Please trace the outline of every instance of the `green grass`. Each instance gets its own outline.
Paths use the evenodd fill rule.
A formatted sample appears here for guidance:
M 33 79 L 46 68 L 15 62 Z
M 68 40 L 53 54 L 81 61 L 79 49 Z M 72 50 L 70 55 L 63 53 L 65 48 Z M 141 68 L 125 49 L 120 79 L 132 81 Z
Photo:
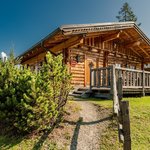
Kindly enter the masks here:
M 124 100 L 128 100 L 129 101 L 130 109 L 131 136 L 132 144 L 132 150 L 149 150 L 150 148 L 150 97 L 145 97 L 141 98 L 124 98 Z M 112 120 L 111 124 L 110 125 L 102 136 L 101 145 L 101 149 L 103 150 L 107 150 L 111 149 L 112 150 L 116 150 L 121 149 L 121 146 L 119 142 L 118 141 L 118 137 L 117 124 L 115 120 Z M 108 108 L 112 108 L 112 101 L 108 100 L 100 100 L 93 99 L 89 100 L 104 107 Z
M 11 138 L 7 136 L 4 136 L 0 135 L 0 149 L 3 150 L 46 150 L 44 149 L 49 150 L 57 150 L 57 144 L 50 140 L 51 139 L 46 139 L 45 141 L 41 141 L 40 138 L 40 136 L 37 136 L 30 138 L 23 137 L 22 139 L 21 137 L 17 138 L 13 137 Z

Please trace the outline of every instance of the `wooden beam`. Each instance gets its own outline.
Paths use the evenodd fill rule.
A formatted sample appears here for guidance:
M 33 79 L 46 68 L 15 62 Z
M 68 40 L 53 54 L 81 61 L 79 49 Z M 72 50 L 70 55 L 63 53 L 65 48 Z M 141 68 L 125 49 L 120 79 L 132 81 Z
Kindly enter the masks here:
M 122 32 L 127 36 L 127 37 L 131 39 L 131 36 L 125 31 Z
M 119 33 L 115 34 L 109 35 L 103 38 L 103 42 L 106 42 L 111 41 L 120 37 L 120 35 L 122 32 L 121 30 Z
M 126 44 L 125 47 L 132 47 L 139 46 L 141 44 L 140 41 L 134 41 L 134 42 Z
M 150 58 L 145 58 L 143 62 L 146 63 L 150 63 Z
M 87 51 L 88 50 L 90 49 L 88 48 L 93 48 L 98 50 L 102 52 L 102 51 L 107 52 L 114 54 L 117 53 L 115 54 L 126 56 L 127 58 L 127 54 L 121 52 L 109 50 L 110 49 L 102 49 L 100 48 L 87 45 L 83 45 L 85 46 L 81 48 Z M 136 58 L 135 56 L 131 56 L 129 57 Z M 86 47 L 87 47 L 87 48 L 86 49 Z
M 50 49 L 50 51 L 54 52 L 55 53 L 56 53 L 66 48 L 68 48 L 74 45 L 78 45 L 76 44 L 80 45 L 78 44 L 83 44 L 83 36 L 75 36 L 71 38 L 55 46 Z
M 148 57 L 150 57 L 149 53 L 146 51 L 140 46 L 137 47 L 144 52 Z
M 108 65 L 108 58 L 109 52 L 105 51 L 104 54 L 103 67 L 107 67 Z
M 130 47 L 131 50 L 140 57 L 142 57 L 137 51 Z

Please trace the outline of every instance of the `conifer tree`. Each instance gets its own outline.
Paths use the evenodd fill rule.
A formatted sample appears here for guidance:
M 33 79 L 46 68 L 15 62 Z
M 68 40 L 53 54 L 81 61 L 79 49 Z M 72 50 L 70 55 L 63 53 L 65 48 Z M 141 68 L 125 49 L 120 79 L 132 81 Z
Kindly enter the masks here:
M 118 13 L 118 16 L 115 17 L 118 19 L 119 23 L 120 22 L 132 21 L 137 22 L 137 18 L 133 11 L 132 10 L 132 9 L 127 2 L 125 2 L 122 7 Z M 138 26 L 142 25 L 140 24 L 142 23 L 138 23 Z

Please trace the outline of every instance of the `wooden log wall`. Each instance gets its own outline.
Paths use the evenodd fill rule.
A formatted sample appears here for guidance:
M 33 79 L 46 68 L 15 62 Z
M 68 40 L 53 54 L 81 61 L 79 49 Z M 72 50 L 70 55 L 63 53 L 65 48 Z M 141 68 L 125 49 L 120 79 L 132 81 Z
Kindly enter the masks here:
M 120 67 L 130 68 L 135 69 L 141 69 L 141 62 L 137 55 L 130 49 L 125 49 L 124 45 L 118 44 L 112 41 L 103 42 L 103 38 L 99 36 L 100 37 L 92 37 L 85 38 L 84 43 L 82 46 L 73 47 L 69 49 L 69 56 L 70 72 L 72 75 L 72 84 L 75 86 L 86 86 L 87 84 L 89 85 L 88 81 L 89 71 L 88 67 L 90 62 L 94 63 L 94 68 L 99 67 L 105 67 L 116 64 L 120 65 Z M 78 63 L 76 60 L 76 56 L 79 55 L 81 60 Z
M 44 52 L 37 55 L 38 56 L 32 57 L 33 58 L 26 60 L 28 61 L 23 62 L 23 64 L 28 64 L 30 66 L 37 64 L 35 63 L 39 63 L 43 61 L 44 61 L 44 57 L 46 56 L 46 52 Z
M 90 82 L 89 76 L 90 78 L 90 63 L 93 63 L 93 67 L 95 68 L 99 67 L 103 67 L 103 62 L 104 56 L 103 58 L 104 52 L 100 52 L 102 53 L 92 51 L 89 49 L 85 49 L 84 45 L 83 47 L 77 48 L 70 48 L 69 51 L 70 54 L 69 59 L 70 72 L 72 75 L 72 84 L 75 86 L 86 86 L 88 84 L 89 86 L 88 79 Z M 77 62 L 76 58 L 77 56 L 78 54 L 80 57 L 80 62 Z
M 84 42 L 82 45 L 78 46 L 73 46 L 69 48 L 67 48 L 63 50 L 62 51 L 64 58 L 64 63 L 68 65 L 69 71 L 72 75 L 72 84 L 75 86 L 84 86 L 89 85 L 89 75 L 90 73 L 89 68 L 89 64 L 93 62 L 94 68 L 99 67 L 105 67 L 116 64 L 120 65 L 120 67 L 130 68 L 135 69 L 141 69 L 141 61 L 138 56 L 133 50 L 129 48 L 125 48 L 125 45 L 118 39 L 108 40 L 101 35 L 100 36 L 86 37 L 85 36 Z M 42 52 L 44 53 L 40 53 L 36 56 L 24 62 L 23 64 L 27 64 L 30 66 L 34 66 L 38 63 L 39 63 L 43 61 L 46 54 L 46 52 Z M 81 57 L 80 58 L 79 62 L 77 62 L 77 56 Z
M 75 86 L 82 86 L 84 85 L 85 69 L 85 55 L 83 51 L 76 49 L 72 49 L 68 50 L 70 51 L 70 56 L 69 60 L 70 64 L 70 72 L 72 75 L 72 81 L 71 83 Z M 78 54 L 80 57 L 80 62 L 77 62 L 76 58 Z
M 122 68 L 123 67 L 127 67 L 130 68 L 141 69 L 141 60 L 140 60 L 138 55 L 131 49 L 130 48 L 126 48 L 123 42 L 121 42 L 117 39 L 118 40 L 108 41 L 103 41 L 103 37 L 102 36 L 98 36 L 98 37 L 89 38 L 85 38 L 84 45 L 88 47 L 94 48 L 99 50 L 100 53 L 104 53 L 106 54 L 102 56 L 106 57 L 102 59 L 105 59 L 103 63 L 104 63 L 104 67 L 115 64 L 120 64 Z M 106 53 L 107 51 L 107 55 Z

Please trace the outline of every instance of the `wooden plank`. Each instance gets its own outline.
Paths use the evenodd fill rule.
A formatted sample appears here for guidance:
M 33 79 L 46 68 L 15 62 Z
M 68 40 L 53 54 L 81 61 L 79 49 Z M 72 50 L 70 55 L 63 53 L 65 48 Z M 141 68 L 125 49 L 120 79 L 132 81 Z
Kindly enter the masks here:
M 63 49 L 68 48 L 76 44 L 83 44 L 83 36 L 73 36 L 73 37 L 59 44 L 58 44 L 50 49 L 53 53 L 55 53 L 61 51 Z
M 99 89 L 100 85 L 101 81 L 99 80 L 101 80 L 101 76 L 100 73 L 101 75 L 101 70 L 98 70 L 98 85 L 97 86 Z
M 84 74 L 76 74 L 78 73 L 74 74 L 76 73 L 72 74 L 72 78 L 84 78 Z
M 125 86 L 126 82 L 125 71 L 123 71 L 122 76 L 123 82 L 123 86 Z
M 95 70 L 94 72 L 93 70 L 94 76 L 94 85 L 96 88 L 97 83 L 96 85 L 97 81 L 96 83 L 96 78 L 97 70 Z
M 46 52 L 42 52 L 44 53 L 41 53 L 27 60 L 22 63 L 23 65 L 26 64 L 31 64 L 29 65 L 36 64 L 38 62 L 43 61 L 45 56 L 46 56 Z
M 116 79 L 115 70 L 115 66 L 113 65 L 111 69 L 111 88 L 110 93 L 113 100 L 113 113 L 117 115 L 119 115 L 119 102 L 117 94 L 117 90 Z
M 138 86 L 138 73 L 136 71 L 135 76 L 135 86 Z
M 142 56 L 135 50 L 133 49 L 135 48 L 130 47 L 131 50 L 141 58 Z
M 150 88 L 150 74 L 148 74 L 148 85 Z
M 86 88 L 87 75 L 86 77 L 87 71 L 87 66 L 86 68 L 87 64 L 87 57 L 85 53 L 84 58 L 84 85 Z
M 134 72 L 138 72 L 142 73 L 142 70 L 138 70 L 126 68 L 121 67 L 120 69 L 120 67 L 116 67 L 116 69 L 121 70 Z M 149 71 L 148 73 L 150 73 Z
M 89 46 L 92 46 L 91 37 L 89 39 Z
M 105 85 L 106 81 L 105 83 L 106 77 L 106 70 L 103 69 L 102 74 L 102 86 L 106 86 Z
M 133 41 L 135 42 L 131 42 L 125 45 L 126 49 L 128 47 L 132 47 L 139 46 L 141 44 L 140 41 Z
M 132 73 L 134 72 L 129 72 L 129 80 L 130 84 L 128 85 L 133 86 L 132 83 L 132 78 L 133 74 Z
M 142 80 L 142 95 L 145 96 L 145 73 L 143 69 Z
M 140 46 L 137 47 L 142 50 L 144 54 L 145 52 L 146 56 L 150 57 L 150 55 L 145 49 Z
M 142 75 L 143 74 L 139 73 L 139 86 L 142 86 Z
M 93 81 L 92 72 L 92 67 L 90 67 L 90 90 L 92 90 L 92 81 L 93 83 L 92 79 Z
M 84 70 L 73 70 L 69 73 L 75 74 L 84 75 L 84 73 L 85 75 Z
M 122 101 L 123 95 L 123 80 L 121 75 L 120 73 L 118 80 L 117 88 L 118 94 L 119 106 L 120 104 L 121 99 Z
M 129 73 L 130 72 L 126 71 L 126 86 L 129 86 Z
M 142 86 L 123 86 L 123 89 L 142 89 Z
M 111 68 L 107 69 L 107 86 L 110 86 L 110 81 L 111 83 L 110 79 L 111 81 L 111 69 L 109 69 Z
M 145 86 L 147 86 L 147 74 L 145 72 Z
M 115 34 L 113 34 L 103 37 L 103 42 L 106 42 L 114 40 L 119 38 L 121 33 L 120 31 L 119 33 Z
M 108 65 L 108 58 L 109 52 L 106 52 L 105 50 L 104 54 L 103 63 L 103 67 L 107 67 Z

